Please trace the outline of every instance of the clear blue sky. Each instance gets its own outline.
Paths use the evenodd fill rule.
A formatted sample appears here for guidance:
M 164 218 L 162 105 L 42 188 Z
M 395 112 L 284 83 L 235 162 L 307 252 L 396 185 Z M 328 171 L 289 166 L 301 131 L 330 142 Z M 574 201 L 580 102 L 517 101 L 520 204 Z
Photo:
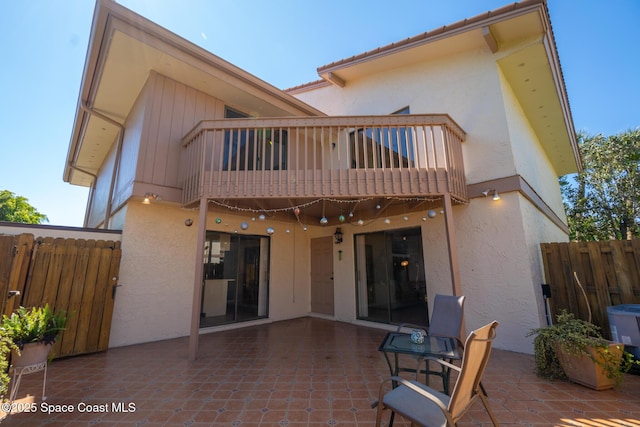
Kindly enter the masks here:
M 284 89 L 318 79 L 317 67 L 512 3 L 508 0 L 328 0 L 317 2 L 298 0 L 120 0 L 123 5 L 276 86 Z M 94 5 L 91 0 L 0 0 L 0 122 L 1 126 L 0 187 L 24 197 L 55 225 L 82 226 L 88 189 L 64 183 L 62 178 L 86 52 Z M 576 130 L 609 135 L 640 127 L 640 0 L 549 0 L 548 4 Z

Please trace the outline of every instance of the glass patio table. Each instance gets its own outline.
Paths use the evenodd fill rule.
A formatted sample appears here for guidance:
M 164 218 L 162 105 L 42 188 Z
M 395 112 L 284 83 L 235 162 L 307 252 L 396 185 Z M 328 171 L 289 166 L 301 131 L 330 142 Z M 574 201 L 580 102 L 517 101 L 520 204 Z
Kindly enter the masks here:
M 401 368 L 399 364 L 399 354 L 405 354 L 420 358 L 425 357 L 438 358 L 449 361 L 462 359 L 463 350 L 455 338 L 448 337 L 424 336 L 424 343 L 418 344 L 411 342 L 411 334 L 399 332 L 389 332 L 379 347 L 379 351 L 383 352 L 392 376 L 397 376 L 400 371 L 416 373 L 416 377 L 421 373 L 426 373 L 425 382 L 428 385 L 429 372 L 435 373 L 443 377 L 443 390 L 445 394 L 449 395 L 449 369 L 444 369 L 442 373 L 429 371 L 427 365 L 426 371 L 419 370 L 419 364 L 416 369 L 406 368 Z

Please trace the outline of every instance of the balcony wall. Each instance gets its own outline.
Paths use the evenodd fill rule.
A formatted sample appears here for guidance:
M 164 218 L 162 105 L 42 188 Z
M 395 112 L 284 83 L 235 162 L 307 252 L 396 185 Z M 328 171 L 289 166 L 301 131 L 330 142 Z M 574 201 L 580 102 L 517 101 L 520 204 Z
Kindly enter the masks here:
M 467 196 L 461 145 L 465 137 L 464 131 L 447 115 L 392 115 L 388 116 L 302 117 L 259 119 L 208 120 L 201 122 L 183 138 L 180 168 L 180 180 L 183 190 L 182 202 L 184 206 L 194 205 L 203 197 L 210 199 L 328 198 L 403 197 L 418 197 L 439 196 L 448 192 L 455 201 L 466 202 Z

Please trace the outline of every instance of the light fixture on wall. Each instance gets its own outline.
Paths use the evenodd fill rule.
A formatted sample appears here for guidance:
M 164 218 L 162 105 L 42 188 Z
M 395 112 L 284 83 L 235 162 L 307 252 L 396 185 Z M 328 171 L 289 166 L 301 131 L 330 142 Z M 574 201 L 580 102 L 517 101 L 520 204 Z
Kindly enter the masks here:
M 492 191 L 493 193 L 493 197 L 491 198 L 495 201 L 497 201 L 501 199 L 501 198 L 497 190 L 493 189 L 488 189 L 482 192 L 482 193 L 486 198 Z
M 162 200 L 161 196 L 158 195 L 153 193 L 145 193 L 144 198 L 142 202 L 142 204 L 148 205 L 151 204 L 151 199 L 159 201 L 160 200 Z
M 338 244 L 342 243 L 343 241 L 343 234 L 340 227 L 337 227 L 335 233 L 334 232 L 335 243 Z

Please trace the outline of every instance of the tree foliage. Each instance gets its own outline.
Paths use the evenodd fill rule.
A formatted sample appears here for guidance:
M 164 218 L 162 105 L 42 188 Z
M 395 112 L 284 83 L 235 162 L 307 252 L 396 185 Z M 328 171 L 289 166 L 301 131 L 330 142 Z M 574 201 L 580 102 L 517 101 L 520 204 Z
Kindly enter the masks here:
M 591 240 L 628 239 L 640 237 L 640 128 L 611 136 L 579 134 L 579 148 L 583 163 L 583 171 L 572 177 L 566 176 L 559 179 L 570 230 L 571 240 L 587 241 Z
M 37 224 L 48 222 L 47 216 L 37 211 L 33 206 L 28 203 L 28 199 L 21 196 L 17 196 L 13 193 L 7 190 L 0 190 L 0 221 L 5 221 L 18 223 Z

